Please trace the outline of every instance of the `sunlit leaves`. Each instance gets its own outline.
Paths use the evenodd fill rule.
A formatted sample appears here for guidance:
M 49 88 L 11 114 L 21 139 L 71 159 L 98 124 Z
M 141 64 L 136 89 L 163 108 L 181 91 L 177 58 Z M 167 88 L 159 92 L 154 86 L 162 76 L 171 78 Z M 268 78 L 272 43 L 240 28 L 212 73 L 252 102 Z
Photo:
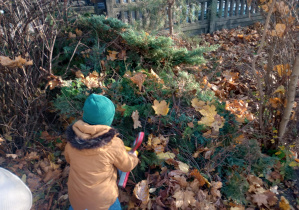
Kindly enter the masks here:
M 146 145 L 147 150 L 154 150 L 156 154 L 164 152 L 165 148 L 167 145 L 169 141 L 169 139 L 168 137 L 164 137 L 164 136 L 160 134 L 158 137 L 156 137 L 152 134 L 151 133 L 148 137 L 147 147 Z
M 290 65 L 288 64 L 282 65 L 284 64 L 280 64 L 273 67 L 275 68 L 272 70 L 276 71 L 277 71 L 277 72 L 280 77 L 285 76 L 290 76 L 292 72 L 290 68 Z
M 225 108 L 230 111 L 234 114 L 235 114 L 237 118 L 236 120 L 241 123 L 243 123 L 245 120 L 246 119 L 250 121 L 252 121 L 254 118 L 253 114 L 247 109 L 248 107 L 248 103 L 247 103 L 242 100 L 234 100 L 231 102 L 227 101 L 226 103 L 226 107 Z
M 127 71 L 124 76 L 125 78 L 129 79 L 135 84 L 138 86 L 140 92 L 142 90 L 142 86 L 145 81 L 145 80 L 147 76 L 147 75 L 142 72 L 138 72 L 136 73 L 134 72 L 132 76 L 132 72 L 128 71 Z
M 108 50 L 109 55 L 108 53 L 107 58 L 107 60 L 109 60 L 113 61 L 117 59 L 117 57 L 116 57 L 118 53 L 119 52 Z
M 15 60 L 12 60 L 8 57 L 4 56 L 0 56 L 0 63 L 1 65 L 6 67 L 13 68 L 19 67 L 19 68 L 23 66 L 29 66 L 33 65 L 33 61 L 31 60 L 28 61 L 20 56 L 16 57 Z
M 94 71 L 91 73 L 88 74 L 90 75 L 86 76 L 88 77 L 82 78 L 82 82 L 86 85 L 88 89 L 95 88 L 101 87 L 100 86 L 100 77 L 98 72 Z

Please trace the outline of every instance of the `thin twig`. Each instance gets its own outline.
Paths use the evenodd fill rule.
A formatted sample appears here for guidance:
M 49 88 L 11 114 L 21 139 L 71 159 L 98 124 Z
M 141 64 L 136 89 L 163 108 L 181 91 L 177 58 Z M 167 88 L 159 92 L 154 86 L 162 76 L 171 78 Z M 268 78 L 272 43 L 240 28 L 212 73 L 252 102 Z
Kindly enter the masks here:
M 72 60 L 76 52 L 78 47 L 81 43 L 81 39 L 80 39 L 74 50 L 74 51 L 70 60 L 67 67 L 63 76 L 65 76 L 68 70 Z
M 253 73 L 257 80 L 260 99 L 259 106 L 260 104 L 259 111 L 259 119 L 260 127 L 263 134 L 265 131 L 263 121 L 263 116 L 264 98 L 264 94 L 261 80 L 260 75 L 261 72 L 258 73 L 260 74 L 257 74 L 256 69 L 256 62 L 259 55 L 260 55 L 265 43 L 265 40 L 270 20 L 276 0 L 273 0 L 271 7 L 267 15 L 266 21 L 264 26 L 264 30 L 259 48 L 256 55 L 254 56 L 252 64 L 252 69 Z

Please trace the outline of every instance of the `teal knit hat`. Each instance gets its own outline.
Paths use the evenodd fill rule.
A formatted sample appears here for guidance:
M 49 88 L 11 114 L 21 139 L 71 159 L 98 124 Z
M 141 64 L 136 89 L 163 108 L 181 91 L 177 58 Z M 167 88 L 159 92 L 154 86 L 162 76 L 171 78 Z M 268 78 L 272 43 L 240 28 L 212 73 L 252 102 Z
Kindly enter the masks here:
M 106 97 L 101 95 L 93 94 L 91 94 L 86 100 L 84 104 L 83 111 L 83 121 L 89 124 L 94 125 L 106 125 L 111 126 L 115 113 L 115 107 L 112 101 Z

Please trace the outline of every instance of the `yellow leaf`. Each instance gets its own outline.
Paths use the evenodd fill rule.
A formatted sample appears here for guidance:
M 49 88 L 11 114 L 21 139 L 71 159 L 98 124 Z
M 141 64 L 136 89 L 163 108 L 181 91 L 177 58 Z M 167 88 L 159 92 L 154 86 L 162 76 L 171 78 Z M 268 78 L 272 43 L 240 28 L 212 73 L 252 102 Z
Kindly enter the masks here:
M 46 89 L 49 85 L 51 91 L 53 89 L 56 87 L 61 85 L 62 83 L 63 82 L 59 79 L 55 79 L 50 81 L 49 81 L 46 86 Z
M 76 35 L 78 36 L 82 36 L 83 32 L 77 28 L 75 30 Z
M 283 196 L 281 196 L 281 201 L 279 202 L 279 206 L 281 210 L 290 210 L 291 208 L 291 207 L 288 200 Z
M 153 134 L 150 134 L 148 137 L 147 148 L 146 146 L 147 150 L 152 150 L 152 149 L 154 150 L 156 154 L 163 152 L 164 152 L 164 148 L 165 148 L 169 141 L 169 138 L 167 138 L 161 135 L 161 133 L 158 137 L 154 137 Z
M 290 65 L 288 64 L 282 65 L 284 64 L 282 64 L 274 66 L 273 70 L 278 72 L 278 75 L 281 77 L 287 75 L 285 76 L 290 76 L 292 72 L 290 68 Z
M 88 89 L 95 88 L 96 88 L 100 87 L 99 78 L 99 74 L 95 71 L 91 72 L 93 73 L 89 73 L 89 75 L 85 78 L 82 79 L 82 82 L 86 85 Z
M 139 127 L 143 127 L 141 125 L 141 122 L 139 120 L 139 113 L 137 109 L 135 112 L 134 110 L 131 116 L 133 120 L 134 124 L 133 126 L 135 130 L 136 129 Z
M 187 164 L 180 161 L 176 161 L 178 162 L 178 168 L 185 173 L 188 173 L 189 171 L 189 165 L 187 165 Z
M 157 155 L 158 159 L 162 159 L 160 160 L 165 159 L 163 160 L 170 159 L 174 159 L 175 158 L 175 154 L 170 152 L 165 152 L 167 153 L 162 152 L 158 154 Z
M 295 167 L 299 166 L 299 163 L 295 162 L 297 161 L 293 161 L 289 163 L 290 168 L 291 167 Z
M 120 105 L 121 104 L 117 104 L 116 112 L 117 110 L 119 112 L 123 115 L 126 110 L 124 107 L 126 106 L 126 104 Z
M 113 51 L 108 50 L 109 55 L 107 55 L 107 60 L 109 60 L 113 61 L 117 59 L 117 57 L 116 57 L 118 53 L 119 52 Z
M 75 38 L 76 38 L 76 34 L 74 34 L 71 32 L 69 32 L 68 37 L 72 39 Z
M 285 89 L 283 85 L 280 86 L 276 89 L 274 93 L 280 93 L 284 94 L 285 93 Z
M 212 125 L 215 120 L 215 115 L 217 114 L 216 109 L 217 108 L 213 105 L 209 106 L 210 105 L 206 105 L 202 107 L 204 108 L 200 110 L 200 112 L 203 116 L 201 120 L 201 121 L 198 122 L 198 124 L 203 124 L 207 126 L 212 126 Z
M 158 83 L 163 84 L 164 84 L 164 81 L 160 78 L 158 74 L 156 74 L 151 68 L 150 75 L 159 81 L 158 82 Z
M 237 141 L 235 142 L 239 144 L 243 142 L 245 138 L 245 136 L 246 135 L 242 134 L 240 135 L 233 140 Z
M 280 99 L 281 98 L 276 98 L 278 97 L 274 98 L 270 98 L 269 101 L 269 102 L 273 108 L 278 108 L 280 104 L 281 106 L 282 102 Z
M 136 197 L 138 199 L 142 201 L 142 204 L 146 205 L 149 201 L 149 189 L 148 185 L 147 180 L 143 180 L 137 184 L 134 189 L 134 194 Z
M 286 25 L 284 24 L 282 24 L 278 23 L 277 25 L 276 23 L 275 30 L 272 30 L 271 35 L 274 36 L 282 37 L 283 36 L 286 29 Z
M 140 72 L 136 73 L 133 77 L 130 78 L 132 82 L 138 85 L 139 89 L 139 91 L 141 91 L 143 83 L 144 83 L 145 79 L 145 78 L 148 76 Z
M 83 80 L 84 77 L 83 73 L 79 70 L 75 72 L 76 77 L 78 78 L 82 78 Z
M 155 111 L 156 115 L 159 115 L 166 116 L 169 110 L 169 104 L 167 104 L 165 100 L 163 100 L 160 102 L 156 100 L 154 100 L 154 105 L 152 106 Z
M 205 102 L 204 101 L 200 101 L 196 98 L 194 98 L 194 100 L 193 98 L 191 102 L 192 106 L 193 107 L 194 107 L 196 111 L 200 111 L 203 107 L 205 104 Z
M 264 4 L 266 5 L 263 5 L 261 6 L 264 11 L 267 12 L 269 11 L 269 9 L 268 5 Z

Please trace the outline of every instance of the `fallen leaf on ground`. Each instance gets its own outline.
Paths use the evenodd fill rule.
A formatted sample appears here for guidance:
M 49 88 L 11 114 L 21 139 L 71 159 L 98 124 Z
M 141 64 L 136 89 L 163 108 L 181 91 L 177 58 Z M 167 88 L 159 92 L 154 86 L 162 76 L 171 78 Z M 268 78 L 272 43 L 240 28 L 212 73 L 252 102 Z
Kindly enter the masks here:
M 157 156 L 158 159 L 166 159 L 164 160 L 169 159 L 174 159 L 175 158 L 175 154 L 170 152 L 165 152 L 167 153 L 162 152 L 160 153 L 158 153 Z
M 59 178 L 62 173 L 63 172 L 59 169 L 55 169 L 57 170 L 49 170 L 46 174 L 43 180 L 45 183 L 46 183 L 51 180 L 54 179 L 54 180 Z
M 68 35 L 68 37 L 72 39 L 76 38 L 76 34 L 74 34 L 71 32 L 69 32 Z
M 107 55 L 107 60 L 109 60 L 113 61 L 117 59 L 117 57 L 116 57 L 118 53 L 119 52 L 113 51 L 108 50 L 109 55 Z
M 177 208 L 179 208 L 186 209 L 189 205 L 194 206 L 196 202 L 195 198 L 194 197 L 194 192 L 188 190 L 184 191 L 182 190 L 178 190 L 180 191 L 175 192 L 173 196 L 176 200 L 176 202 L 175 203 Z
M 134 124 L 133 126 L 135 130 L 136 129 L 139 127 L 143 127 L 141 125 L 141 122 L 139 120 L 139 114 L 138 110 L 134 111 L 133 111 L 131 116 L 133 120 Z
M 139 72 L 137 73 L 132 77 L 130 79 L 135 85 L 136 83 L 139 88 L 139 92 L 140 91 L 142 90 L 142 86 L 144 82 L 146 77 L 147 77 L 147 75 L 142 73 L 143 72 Z
M 210 105 L 205 105 L 200 111 L 200 112 L 203 116 L 201 120 L 197 123 L 199 124 L 203 124 L 207 126 L 212 126 L 212 125 L 215 120 L 215 115 L 217 114 L 216 109 L 217 108 L 213 105 L 209 106 Z
M 83 33 L 81 29 L 80 31 L 77 27 L 75 30 L 76 35 L 78 36 L 82 36 Z
M 281 210 L 290 210 L 291 208 L 291 207 L 288 200 L 283 196 L 281 196 L 281 201 L 279 202 L 279 206 Z
M 151 133 L 148 137 L 147 145 L 146 148 L 147 150 L 151 150 L 153 149 L 157 155 L 158 154 L 164 152 L 164 150 L 169 141 L 169 138 L 167 137 L 162 136 L 161 134 L 157 137 L 156 137 L 152 134 Z
M 212 181 L 211 184 L 211 193 L 214 197 L 219 198 L 221 197 L 221 194 L 219 190 L 222 186 L 222 182 L 216 182 Z
M 267 205 L 268 203 L 267 199 L 268 197 L 264 194 L 254 194 L 253 196 L 252 194 L 253 202 L 256 203 L 259 207 L 263 205 Z
M 205 107 L 205 102 L 204 101 L 200 101 L 196 98 L 194 98 L 194 100 L 193 98 L 191 102 L 192 106 L 193 107 L 194 107 L 196 111 L 200 111 L 203 107 L 204 105 Z
M 152 106 L 155 111 L 155 114 L 158 115 L 166 116 L 169 110 L 169 104 L 167 104 L 165 100 L 163 100 L 160 102 L 156 100 L 154 100 L 154 105 Z
M 149 189 L 148 185 L 147 180 L 143 180 L 137 184 L 136 185 L 134 189 L 134 194 L 136 197 L 138 199 L 142 201 L 142 204 L 147 204 L 149 201 Z
M 40 156 L 36 153 L 38 152 L 31 152 L 25 156 L 25 159 L 31 160 L 35 160 L 40 159 Z
M 16 154 L 6 154 L 7 159 L 8 158 L 10 157 L 14 159 L 15 159 L 19 156 Z
M 182 171 L 186 173 L 190 172 L 189 171 L 189 165 L 187 165 L 187 164 L 180 161 L 176 161 L 178 162 L 178 168 Z
M 184 176 L 180 176 L 176 175 L 177 176 L 174 176 L 171 178 L 177 181 L 178 181 L 179 185 L 183 188 L 187 187 L 188 186 L 188 182 L 187 182 L 185 177 Z
M 205 179 L 200 173 L 197 169 L 193 169 L 190 174 L 192 176 L 197 179 L 200 187 L 204 185 L 205 185 L 206 181 Z

